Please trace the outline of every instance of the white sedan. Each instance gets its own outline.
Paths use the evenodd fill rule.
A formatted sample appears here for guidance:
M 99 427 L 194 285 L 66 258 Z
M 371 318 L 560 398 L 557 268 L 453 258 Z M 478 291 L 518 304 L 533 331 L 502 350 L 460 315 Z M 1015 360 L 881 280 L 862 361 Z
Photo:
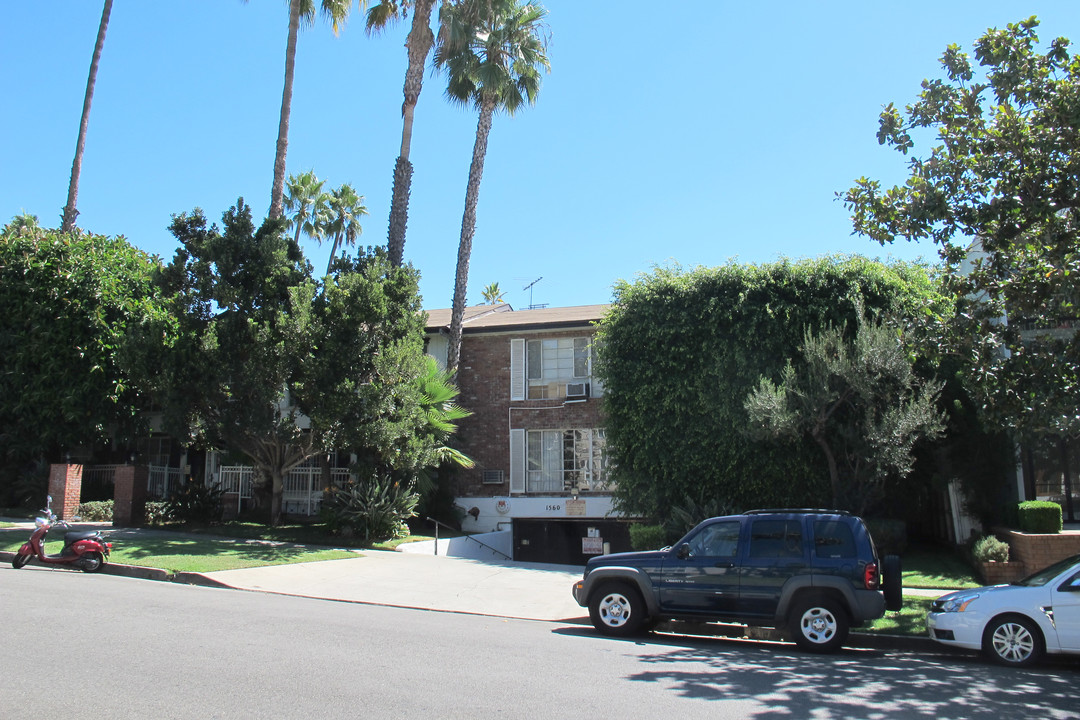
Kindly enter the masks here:
M 935 600 L 927 617 L 927 626 L 931 638 L 946 645 L 975 650 L 982 650 L 995 660 L 1005 665 L 1024 666 L 1035 662 L 1045 653 L 1080 653 L 1080 554 L 1058 562 L 1024 579 L 1008 585 L 1000 585 L 950 593 Z

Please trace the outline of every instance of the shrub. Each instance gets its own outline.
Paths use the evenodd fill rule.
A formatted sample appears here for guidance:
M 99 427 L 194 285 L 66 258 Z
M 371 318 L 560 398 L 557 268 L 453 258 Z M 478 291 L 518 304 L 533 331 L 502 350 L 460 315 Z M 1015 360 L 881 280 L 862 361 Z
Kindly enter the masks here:
M 1009 545 L 991 534 L 976 541 L 972 549 L 972 553 L 975 560 L 980 563 L 993 561 L 1002 562 L 1007 562 L 1009 559 Z
M 207 486 L 189 478 L 183 487 L 176 491 L 166 503 L 166 513 L 173 520 L 185 523 L 209 523 L 220 519 L 222 514 L 222 507 L 221 500 L 223 493 L 218 484 Z
M 169 514 L 167 507 L 168 503 L 163 501 L 149 501 L 145 503 L 144 520 L 145 524 L 150 525 L 161 525 L 171 521 L 173 519 Z
M 321 515 L 330 533 L 348 536 L 357 535 L 369 542 L 375 542 L 406 537 L 408 533 L 407 519 L 415 516 L 419 498 L 410 481 L 387 474 L 375 472 L 369 478 L 347 482 L 343 487 L 327 489 L 322 502 Z
M 906 524 L 903 520 L 892 519 L 872 518 L 865 521 L 869 532 L 881 557 L 890 554 L 902 555 L 906 549 L 908 542 L 906 531 Z
M 1063 527 L 1061 507 L 1058 503 L 1044 501 L 1027 501 L 1019 503 L 1018 507 L 1019 521 L 1019 527 L 1021 531 L 1030 533 L 1053 534 L 1060 533 Z
M 113 518 L 113 500 L 103 500 L 82 503 L 77 506 L 75 514 L 81 517 L 82 521 L 93 522 L 110 522 Z
M 666 539 L 667 535 L 663 525 L 632 524 L 629 527 L 631 546 L 634 550 L 655 550 L 663 547 L 668 544 Z

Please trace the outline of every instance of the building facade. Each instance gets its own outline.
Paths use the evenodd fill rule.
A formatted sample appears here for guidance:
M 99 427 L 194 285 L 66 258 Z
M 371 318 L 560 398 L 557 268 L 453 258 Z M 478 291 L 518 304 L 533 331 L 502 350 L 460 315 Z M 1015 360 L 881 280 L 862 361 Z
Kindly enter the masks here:
M 473 532 L 511 531 L 513 556 L 517 560 L 582 564 L 591 555 L 630 549 L 626 523 L 613 511 L 602 406 L 603 387 L 594 373 L 596 324 L 608 310 L 606 305 L 514 311 L 508 304 L 467 307 L 458 372 L 459 403 L 474 414 L 460 422 L 454 444 L 477 463 L 473 469 L 457 469 L 454 490 L 456 503 L 466 512 L 462 530 Z M 428 352 L 445 365 L 450 310 L 428 311 Z

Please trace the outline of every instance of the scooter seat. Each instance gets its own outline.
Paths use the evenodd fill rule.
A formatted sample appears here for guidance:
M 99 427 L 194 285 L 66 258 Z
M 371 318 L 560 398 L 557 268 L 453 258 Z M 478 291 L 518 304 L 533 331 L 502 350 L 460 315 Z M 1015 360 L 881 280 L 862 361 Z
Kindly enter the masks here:
M 80 531 L 76 532 L 71 532 L 65 533 L 64 538 L 65 545 L 69 545 L 80 540 L 94 538 L 98 535 L 98 531 Z

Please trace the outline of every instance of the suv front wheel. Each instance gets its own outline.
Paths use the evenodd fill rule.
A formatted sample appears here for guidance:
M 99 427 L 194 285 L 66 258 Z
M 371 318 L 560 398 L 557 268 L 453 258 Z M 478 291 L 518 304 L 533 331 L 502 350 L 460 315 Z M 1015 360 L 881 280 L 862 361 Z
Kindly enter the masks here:
M 624 637 L 636 634 L 644 625 L 646 611 L 643 599 L 637 590 L 623 583 L 608 582 L 597 588 L 589 602 L 590 618 L 595 628 L 605 635 Z
M 789 629 L 796 644 L 804 651 L 820 653 L 837 651 L 847 639 L 850 624 L 844 609 L 835 600 L 820 596 L 808 596 L 795 602 L 789 617 Z

